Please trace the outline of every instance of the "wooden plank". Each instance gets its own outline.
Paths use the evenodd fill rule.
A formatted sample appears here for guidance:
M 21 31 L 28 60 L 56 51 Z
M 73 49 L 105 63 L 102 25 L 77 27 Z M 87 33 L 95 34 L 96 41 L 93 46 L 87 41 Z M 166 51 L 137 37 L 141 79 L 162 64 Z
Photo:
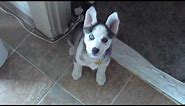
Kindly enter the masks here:
M 178 104 L 185 104 L 185 83 L 183 83 L 176 79 L 164 72 L 156 68 L 137 52 L 133 49 L 118 39 L 116 38 L 114 39 L 113 40 L 113 45 L 112 58 L 116 61 L 121 65 L 126 68 L 130 71 L 135 75 L 142 79 L 144 81 L 152 86 L 157 90 L 167 96 L 171 99 Z

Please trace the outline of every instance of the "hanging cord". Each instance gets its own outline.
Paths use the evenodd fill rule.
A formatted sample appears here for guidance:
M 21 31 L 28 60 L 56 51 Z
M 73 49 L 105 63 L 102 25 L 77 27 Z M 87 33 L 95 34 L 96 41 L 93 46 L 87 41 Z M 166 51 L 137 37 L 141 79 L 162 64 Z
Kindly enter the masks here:
M 22 22 L 17 16 L 13 14 L 8 12 L 1 7 L 0 8 L 3 12 L 16 18 L 21 25 L 26 31 L 30 33 L 34 36 L 49 43 L 56 43 L 63 39 L 74 29 L 77 24 L 78 26 L 78 23 L 82 22 L 84 19 L 84 15 L 82 14 L 79 15 L 76 20 L 75 21 L 73 16 L 72 18 L 72 21 L 74 21 L 76 22 L 72 22 L 68 31 L 67 31 L 62 35 L 65 35 L 61 37 L 55 41 L 51 41 L 39 36 L 39 35 L 36 34 L 26 28 Z

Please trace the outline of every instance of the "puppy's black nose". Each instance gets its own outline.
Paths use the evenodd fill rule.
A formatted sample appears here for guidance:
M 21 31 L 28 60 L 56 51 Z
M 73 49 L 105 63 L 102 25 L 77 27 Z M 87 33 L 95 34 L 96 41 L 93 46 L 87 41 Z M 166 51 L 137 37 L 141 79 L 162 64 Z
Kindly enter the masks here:
M 92 49 L 92 53 L 94 54 L 97 54 L 99 51 L 99 49 L 95 47 Z

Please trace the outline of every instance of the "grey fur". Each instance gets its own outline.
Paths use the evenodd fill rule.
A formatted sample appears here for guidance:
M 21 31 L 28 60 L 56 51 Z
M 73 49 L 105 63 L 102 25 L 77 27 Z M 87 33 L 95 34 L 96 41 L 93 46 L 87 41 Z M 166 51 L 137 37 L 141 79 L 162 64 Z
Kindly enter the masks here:
M 73 60 L 76 61 L 75 56 L 76 58 L 76 53 L 78 46 L 82 46 L 80 45 L 79 45 L 81 38 L 82 40 L 84 36 L 84 32 L 87 33 L 91 33 L 88 31 L 92 31 L 95 26 L 100 24 L 95 24 L 94 26 L 90 27 L 87 29 L 88 28 L 83 28 L 83 23 L 81 23 L 78 25 L 77 26 L 72 33 L 69 39 L 68 40 L 69 45 L 73 47 L 73 49 L 74 49 L 72 54 L 70 55 L 73 56 Z M 115 37 L 117 35 L 114 34 L 109 30 L 108 29 L 106 26 L 108 33 L 109 31 L 108 37 L 111 38 Z M 107 55 L 103 61 L 107 61 L 110 57 L 110 55 Z M 86 52 L 84 48 L 83 50 L 83 52 Z M 111 46 L 112 47 L 111 45 L 109 49 L 111 50 Z M 84 47 L 85 47 L 84 43 L 83 42 Z M 87 30 L 90 29 L 92 30 Z
M 93 70 L 97 69 L 96 76 L 96 80 L 99 85 L 103 85 L 106 81 L 106 77 L 105 73 L 108 66 L 110 62 L 111 54 L 111 45 L 112 41 L 111 39 L 117 34 L 119 25 L 119 19 L 117 13 L 117 12 L 112 13 L 108 18 L 105 24 L 103 23 L 97 22 L 96 11 L 95 9 L 92 5 L 86 12 L 86 14 L 84 22 L 79 24 L 74 30 L 71 35 L 71 36 L 68 41 L 68 42 L 71 47 L 69 51 L 69 54 L 73 56 L 73 66 L 72 76 L 74 80 L 75 80 L 79 79 L 82 75 L 82 67 L 85 66 L 89 67 Z M 93 48 L 95 48 L 98 47 L 98 51 L 100 50 L 99 54 L 98 56 L 93 54 Z M 96 36 L 92 39 L 88 37 L 94 36 Z M 103 39 L 109 39 L 107 42 Z

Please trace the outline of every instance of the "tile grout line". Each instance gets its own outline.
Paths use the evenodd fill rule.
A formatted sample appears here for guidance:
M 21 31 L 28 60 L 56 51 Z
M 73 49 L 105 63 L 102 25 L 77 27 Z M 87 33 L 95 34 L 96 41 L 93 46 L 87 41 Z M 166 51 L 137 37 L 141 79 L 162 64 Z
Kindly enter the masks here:
M 65 89 L 62 85 L 58 84 L 64 91 L 75 99 L 80 103 L 83 105 L 87 105 L 84 103 L 76 97 L 69 91 Z
M 27 40 L 25 39 L 29 37 L 29 35 L 26 37 L 25 37 L 22 42 L 18 44 L 18 46 L 14 49 L 13 47 L 12 50 L 12 51 L 8 57 L 10 57 L 16 50 L 17 49 L 19 48 L 17 47 L 21 47 L 20 46 L 24 41 L 25 40 Z
M 71 65 L 73 64 L 69 65 L 69 68 L 65 69 L 67 70 L 65 71 L 64 72 L 55 82 L 54 80 L 54 83 L 51 88 L 47 91 L 41 99 L 37 104 L 38 106 L 43 100 L 49 93 L 54 87 L 54 86 L 58 84 L 57 83 L 60 79 L 60 77 L 64 75 L 65 72 L 69 70 Z
M 35 68 L 42 74 L 48 78 L 53 82 L 55 83 L 50 87 L 50 89 L 48 91 L 47 93 L 46 91 L 46 94 L 54 87 L 56 83 L 55 81 L 46 74 L 43 72 L 28 60 L 17 51 L 18 48 L 23 44 L 25 40 L 29 38 L 34 30 L 33 28 L 31 31 L 27 31 L 27 30 L 23 28 L 26 32 L 28 32 L 27 36 L 16 46 L 18 47 L 15 47 L 15 49 L 8 45 L 12 50 L 12 51 L 8 57 L 9 57 L 15 52 L 16 53 L 30 64 Z M 22 23 L 17 22 L 20 24 Z M 23 27 L 22 24 L 21 26 Z
M 27 34 L 25 38 L 20 42 L 14 50 L 16 51 L 24 42 L 24 41 L 30 37 L 31 33 Z
M 85 105 L 85 103 L 84 103 L 76 97 L 70 92 L 64 88 L 61 84 L 57 83 L 60 81 L 68 70 L 70 70 L 71 66 L 73 66 L 73 63 L 71 63 L 70 67 L 62 74 L 56 82 L 56 84 L 58 84 L 58 86 L 68 94 L 74 98 L 76 100 L 83 105 Z
M 50 88 L 43 97 L 37 104 L 40 104 L 41 100 L 43 100 L 45 96 L 48 96 L 46 94 L 50 93 L 48 92 L 51 91 L 54 86 L 58 83 L 58 81 L 62 78 L 66 71 L 70 69 L 70 67 L 58 78 L 59 79 L 55 81 L 51 78 L 45 73 L 36 66 L 26 58 L 17 51 L 15 50 L 19 47 L 16 47 L 16 49 L 13 49 L 13 52 L 11 53 L 12 55 L 14 51 L 15 52 L 16 53 L 20 56 L 30 64 L 34 67 L 40 72 L 44 75 L 48 77 L 52 82 L 54 82 L 54 84 L 53 84 L 51 88 L 50 86 Z M 80 101 L 80 100 L 70 93 L 68 92 L 70 91 L 68 91 L 61 86 L 59 85 L 61 84 L 58 84 L 64 91 L 75 99 L 82 104 L 85 104 Z M 30 37 L 31 33 L 28 34 Z M 35 30 L 33 28 L 32 32 Z M 19 44 L 19 45 L 20 46 L 22 43 Z M 73 66 L 71 65 L 73 64 L 69 65 L 69 66 Z
M 35 30 L 33 29 L 30 33 L 29 31 L 29 35 L 28 33 L 27 35 L 23 40 L 20 44 L 19 42 L 19 44 L 15 49 L 11 48 L 14 50 L 12 51 L 16 53 L 25 60 L 35 68 L 40 72 L 45 75 L 51 80 L 54 82 L 55 81 L 51 79 L 48 75 L 43 72 L 41 71 L 43 70 L 41 70 L 35 65 L 25 57 L 20 53 L 16 50 L 22 45 L 25 40 L 31 36 L 31 32 L 33 32 Z M 13 53 L 12 52 L 12 54 L 13 54 Z
M 55 81 L 51 78 L 45 73 L 36 66 L 33 64 L 18 52 L 17 50 L 23 43 L 26 39 L 30 37 L 30 36 L 34 30 L 33 28 L 33 30 L 28 33 L 30 34 L 26 34 L 28 35 L 21 41 L 22 42 L 18 44 L 16 48 L 15 46 L 15 49 L 10 46 L 6 43 L 12 50 L 9 56 L 7 57 L 9 57 L 15 52 L 16 53 L 30 64 L 35 68 L 41 73 L 46 76 L 53 82 L 54 82 L 54 83 L 45 94 L 37 104 L 38 106 L 42 101 L 52 89 L 58 82 L 63 76 L 66 71 L 70 69 L 70 67 L 58 78 L 59 79 Z M 80 100 L 70 93 L 59 84 L 58 84 L 64 91 L 75 99 L 83 105 L 85 104 L 80 101 Z M 72 65 L 73 64 L 69 65 L 72 66 Z M 26 31 L 28 32 L 27 29 Z
M 35 69 L 39 71 L 37 72 L 39 72 L 43 75 L 45 76 L 54 83 L 44 95 L 41 99 L 42 101 L 43 97 L 47 96 L 45 95 L 48 94 L 49 91 L 51 91 L 51 89 L 55 86 L 56 82 L 57 81 L 55 81 L 51 78 L 45 73 L 36 66 L 33 64 L 27 59 L 18 52 L 16 50 L 15 53 L 16 53 L 22 58 L 35 68 L 37 68 Z M 39 102 L 40 104 L 40 100 L 37 104 L 37 106 Z
M 113 104 L 120 95 L 121 93 L 127 85 L 133 76 L 133 74 L 132 74 L 127 81 L 125 85 L 123 85 L 122 89 L 120 91 L 117 95 L 112 101 L 110 105 L 114 105 Z
M 54 82 L 56 82 L 45 73 L 36 66 L 26 58 L 21 54 L 17 51 L 14 52 L 16 53 L 30 64 L 40 72 L 44 75 L 48 77 L 48 78 Z
M 3 40 L 1 41 L 11 49 L 13 50 L 9 53 L 7 58 L 8 58 L 13 54 L 14 50 L 12 47 Z
M 12 49 L 12 50 L 8 56 L 9 57 L 14 53 L 14 49 Z
M 46 75 L 53 83 L 54 81 L 54 83 L 46 93 L 37 104 L 38 106 L 41 102 L 47 95 L 58 82 L 63 76 L 64 75 L 66 71 L 70 69 L 70 67 L 58 78 L 59 79 L 55 81 L 51 78 L 45 73 L 36 66 L 26 58 L 23 56 L 17 51 L 16 51 L 29 36 L 30 38 L 31 32 L 35 31 L 34 30 L 34 29 L 30 32 L 29 33 L 27 36 L 28 37 L 25 37 L 21 43 L 14 49 L 13 50 L 11 53 L 11 55 L 15 52 L 16 53 L 30 64 L 34 67 L 40 72 L 44 75 Z M 75 99 L 82 104 L 84 105 L 86 105 L 82 102 L 68 91 L 69 90 L 64 89 L 60 84 L 58 84 L 64 91 Z M 69 65 L 72 66 L 72 65 L 73 64 Z
M 19 47 L 20 47 L 25 40 L 31 35 L 31 33 L 27 33 L 29 34 L 26 34 L 26 37 L 21 41 L 22 42 L 18 44 L 15 48 L 16 49 L 13 48 L 8 44 L 4 41 L 3 41 L 6 45 L 12 49 L 12 50 L 8 56 L 9 58 L 18 48 Z
M 57 85 L 61 88 L 60 89 L 64 90 L 64 92 L 65 92 L 76 100 L 83 105 L 86 105 L 84 103 L 74 96 L 74 95 L 64 88 L 63 87 L 62 85 L 58 83 L 62 78 L 69 69 L 70 71 L 71 66 L 73 66 L 73 64 L 72 62 L 70 66 L 69 64 L 69 68 L 67 69 L 66 70 L 58 79 L 58 81 L 57 79 L 55 85 L 59 84 Z M 39 102 L 38 104 L 40 104 Z
M 54 83 L 49 89 L 43 96 L 37 104 L 38 106 L 40 104 L 49 93 L 54 87 L 56 84 L 56 82 L 54 82 Z
M 18 44 L 16 48 L 15 46 L 15 49 L 11 47 L 11 46 L 6 43 L 12 50 L 9 55 L 8 57 L 10 57 L 21 45 L 31 34 L 34 30 L 34 28 L 30 31 L 25 29 L 24 26 L 23 22 L 22 24 L 17 20 L 19 19 L 17 19 L 13 16 L 9 14 L 7 14 L 3 11 L 1 11 L 0 14 L 3 15 L 4 15 L 4 13 L 7 15 L 11 16 L 18 21 L 18 22 L 23 29 L 27 32 L 29 33 L 25 35 L 27 36 L 21 41 L 22 42 Z M 3 12 L 3 13 L 2 14 L 2 12 Z M 4 40 L 4 42 L 5 42 L 5 41 Z

